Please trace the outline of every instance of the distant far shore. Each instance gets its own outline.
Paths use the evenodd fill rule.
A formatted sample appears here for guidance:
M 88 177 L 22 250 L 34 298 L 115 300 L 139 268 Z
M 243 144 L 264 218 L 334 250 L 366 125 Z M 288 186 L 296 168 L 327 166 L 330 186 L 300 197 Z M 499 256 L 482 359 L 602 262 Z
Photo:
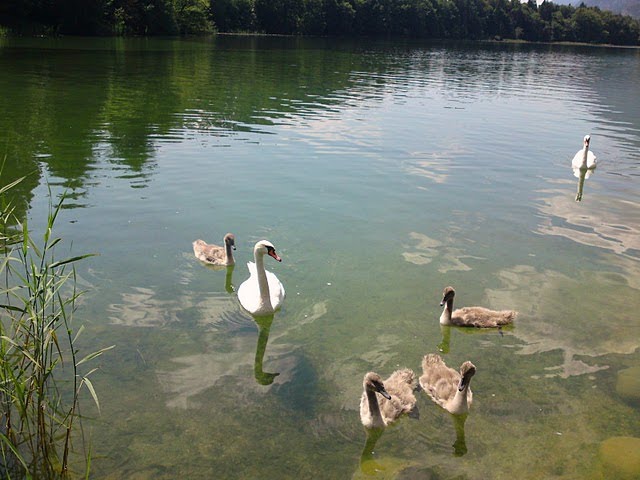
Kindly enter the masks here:
M 316 35 L 268 33 L 260 32 L 227 32 L 217 31 L 204 34 L 186 35 L 83 35 L 57 34 L 35 34 L 29 35 L 13 33 L 0 27 L 0 38 L 175 38 L 202 38 L 220 36 L 239 36 L 309 38 L 344 39 L 356 40 L 361 39 L 376 39 L 446 42 L 460 42 L 498 44 L 554 45 L 567 46 L 578 46 L 610 48 L 640 49 L 640 45 L 628 45 L 605 43 L 569 41 L 535 41 L 523 39 L 498 38 L 476 39 L 439 38 L 420 37 L 401 35 Z

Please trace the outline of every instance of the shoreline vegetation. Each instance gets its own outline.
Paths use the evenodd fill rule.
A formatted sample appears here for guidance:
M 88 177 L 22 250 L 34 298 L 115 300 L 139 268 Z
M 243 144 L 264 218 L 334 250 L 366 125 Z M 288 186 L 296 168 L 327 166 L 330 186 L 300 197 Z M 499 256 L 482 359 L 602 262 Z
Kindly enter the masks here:
M 83 435 L 80 408 L 82 392 L 88 391 L 99 413 L 98 397 L 89 378 L 96 368 L 87 370 L 87 364 L 113 347 L 103 348 L 82 357 L 77 344 L 84 327 L 74 325 L 73 319 L 76 303 L 83 292 L 78 290 L 74 264 L 93 255 L 89 254 L 57 260 L 56 250 L 61 248 L 62 239 L 52 235 L 55 222 L 66 198 L 64 193 L 56 204 L 50 201 L 47 225 L 41 238 L 27 224 L 27 220 L 19 217 L 11 199 L 11 190 L 23 181 L 23 177 L 0 187 L 0 245 L 2 250 L 0 292 L 0 415 L 0 472 L 2 478 L 51 479 L 70 478 L 70 471 L 75 471 L 78 463 L 74 459 L 79 456 L 83 458 L 85 475 L 88 479 L 91 462 L 90 445 Z
M 602 10 L 596 7 L 561 5 L 545 1 L 538 6 L 534 0 L 523 3 L 518 0 L 95 0 L 88 2 L 81 0 L 6 0 L 0 7 L 0 36 L 26 35 L 143 36 L 178 35 L 199 35 L 217 33 L 271 34 L 317 36 L 381 36 L 389 36 L 430 39 L 510 41 L 628 46 L 640 46 L 640 20 Z

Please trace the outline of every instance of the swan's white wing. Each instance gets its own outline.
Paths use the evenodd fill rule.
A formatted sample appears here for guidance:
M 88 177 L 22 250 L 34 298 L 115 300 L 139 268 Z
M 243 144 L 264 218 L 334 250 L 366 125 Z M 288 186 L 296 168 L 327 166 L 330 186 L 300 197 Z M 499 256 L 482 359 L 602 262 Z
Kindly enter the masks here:
M 574 169 L 578 169 L 580 168 L 582 164 L 583 150 L 579 150 L 575 155 L 572 160 L 572 168 Z
M 249 271 L 250 275 L 250 277 L 255 277 L 257 280 L 257 272 L 256 265 L 255 263 L 250 261 L 251 262 L 247 262 L 247 267 Z
M 255 313 L 264 309 L 264 305 L 262 305 L 258 281 L 256 264 L 248 261 L 247 266 L 251 276 L 244 282 L 240 286 L 237 293 L 239 301 L 244 308 L 251 313 Z M 275 274 L 265 269 L 269 290 L 269 295 L 272 308 L 276 310 L 280 307 L 285 296 L 285 291 L 283 286 Z
M 252 312 L 256 310 L 259 306 L 260 300 L 259 286 L 258 286 L 256 266 L 254 262 L 248 262 L 247 266 L 250 273 L 250 277 L 242 283 L 238 289 L 237 296 L 241 304 L 247 311 Z
M 575 155 L 572 160 L 572 167 L 574 170 L 582 168 L 583 154 L 584 154 L 583 150 L 579 150 Z M 596 155 L 591 151 L 587 151 L 587 168 L 592 169 L 596 167 Z
M 271 303 L 274 310 L 278 309 L 284 299 L 285 295 L 285 290 L 282 284 L 279 280 L 276 275 L 271 272 L 267 270 L 266 274 L 269 287 L 270 297 Z

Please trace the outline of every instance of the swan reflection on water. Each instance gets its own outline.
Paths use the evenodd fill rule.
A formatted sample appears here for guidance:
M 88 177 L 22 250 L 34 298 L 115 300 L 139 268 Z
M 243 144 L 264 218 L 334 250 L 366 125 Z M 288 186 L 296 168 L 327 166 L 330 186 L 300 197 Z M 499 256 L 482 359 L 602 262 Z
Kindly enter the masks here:
M 378 456 L 376 453 L 376 445 L 385 430 L 384 426 L 379 428 L 366 428 L 366 438 L 359 462 L 359 471 L 353 475 L 352 479 L 373 477 L 380 478 L 397 478 L 406 475 L 411 468 L 416 466 L 415 462 L 409 459 L 396 457 L 391 455 L 385 454 Z M 409 417 L 413 417 L 410 413 Z M 408 476 L 405 478 L 412 478 Z
M 454 450 L 453 455 L 458 457 L 467 454 L 467 449 L 465 437 L 465 423 L 469 413 L 455 415 L 453 414 L 450 415 L 453 422 L 456 435 L 456 439 L 452 446 L 453 446 Z
M 255 322 L 258 327 L 258 337 L 254 362 L 254 376 L 257 382 L 261 385 L 271 385 L 279 373 L 271 373 L 263 371 L 263 361 L 269 337 L 271 325 L 274 318 L 273 314 L 265 316 L 253 316 Z
M 373 476 L 387 469 L 375 459 L 375 447 L 378 440 L 382 435 L 384 428 L 373 428 L 369 429 L 366 429 L 366 439 L 360 460 L 360 471 L 366 475 Z
M 446 325 L 440 325 L 440 329 L 442 334 L 442 340 L 437 346 L 439 351 L 444 354 L 448 354 L 450 350 L 450 346 L 451 328 L 453 327 Z
M 212 263 L 203 262 L 203 265 L 207 268 L 214 271 L 218 271 L 224 269 L 226 270 L 225 283 L 224 287 L 226 292 L 230 294 L 234 293 L 236 290 L 233 284 L 233 274 L 235 267 L 235 263 L 228 265 L 229 266 L 210 264 Z
M 505 332 L 509 332 L 514 329 L 514 325 L 499 326 L 494 329 L 470 328 L 445 325 L 440 325 L 440 329 L 442 337 L 440 343 L 437 344 L 437 348 L 440 353 L 445 355 L 449 353 L 451 346 L 450 347 L 452 330 L 459 332 L 459 334 L 472 335 L 495 335 L 496 333 L 501 337 L 505 337 Z
M 583 197 L 583 191 L 585 180 L 591 176 L 595 169 L 595 167 L 592 169 L 586 169 L 588 168 L 583 169 L 577 168 L 579 169 L 573 169 L 574 177 L 578 178 L 578 182 L 577 191 L 575 199 L 576 202 L 580 202 Z
M 225 284 L 225 291 L 230 294 L 234 293 L 235 292 L 235 288 L 232 282 L 233 270 L 234 272 L 235 265 L 231 265 L 226 268 Z

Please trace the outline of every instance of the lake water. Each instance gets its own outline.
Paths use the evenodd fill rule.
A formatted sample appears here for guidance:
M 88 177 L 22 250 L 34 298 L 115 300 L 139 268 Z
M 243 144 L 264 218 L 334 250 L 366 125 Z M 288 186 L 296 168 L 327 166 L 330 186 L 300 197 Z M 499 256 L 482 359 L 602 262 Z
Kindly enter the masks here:
M 213 39 L 3 39 L 0 44 L 0 152 L 7 157 L 3 179 L 29 174 L 19 191 L 22 212 L 36 229 L 45 223 L 49 184 L 54 194 L 70 193 L 56 228 L 73 254 L 99 253 L 77 265 L 80 284 L 88 289 L 74 320 L 86 326 L 80 349 L 117 345 L 92 365 L 101 367 L 92 378 L 102 405 L 99 415 L 87 394 L 85 432 L 92 440 L 92 478 L 127 479 L 223 478 L 602 479 L 612 472 L 602 448 L 613 438 L 640 437 L 640 293 L 640 50 L 569 46 L 390 42 L 220 36 Z M 364 373 L 373 370 L 385 377 L 401 366 L 419 371 L 422 355 L 439 351 L 453 368 L 470 359 L 478 369 L 472 383 L 474 402 L 462 433 L 449 414 L 418 392 L 419 418 L 403 418 L 377 438 L 367 438 L 358 411 Z M 254 242 L 269 238 L 284 261 L 264 261 L 284 284 L 288 297 L 273 319 L 255 320 L 240 308 L 234 290 L 247 276 Z M 445 285 L 457 287 L 456 306 L 477 304 L 520 311 L 514 327 L 498 331 L 441 330 L 439 301 Z M 190 243 L 198 237 L 219 244 L 227 231 L 235 233 L 237 266 L 230 272 L 208 268 L 194 258 Z M 599 167 L 584 181 L 582 202 L 575 202 L 579 182 L 569 166 L 587 133 Z

